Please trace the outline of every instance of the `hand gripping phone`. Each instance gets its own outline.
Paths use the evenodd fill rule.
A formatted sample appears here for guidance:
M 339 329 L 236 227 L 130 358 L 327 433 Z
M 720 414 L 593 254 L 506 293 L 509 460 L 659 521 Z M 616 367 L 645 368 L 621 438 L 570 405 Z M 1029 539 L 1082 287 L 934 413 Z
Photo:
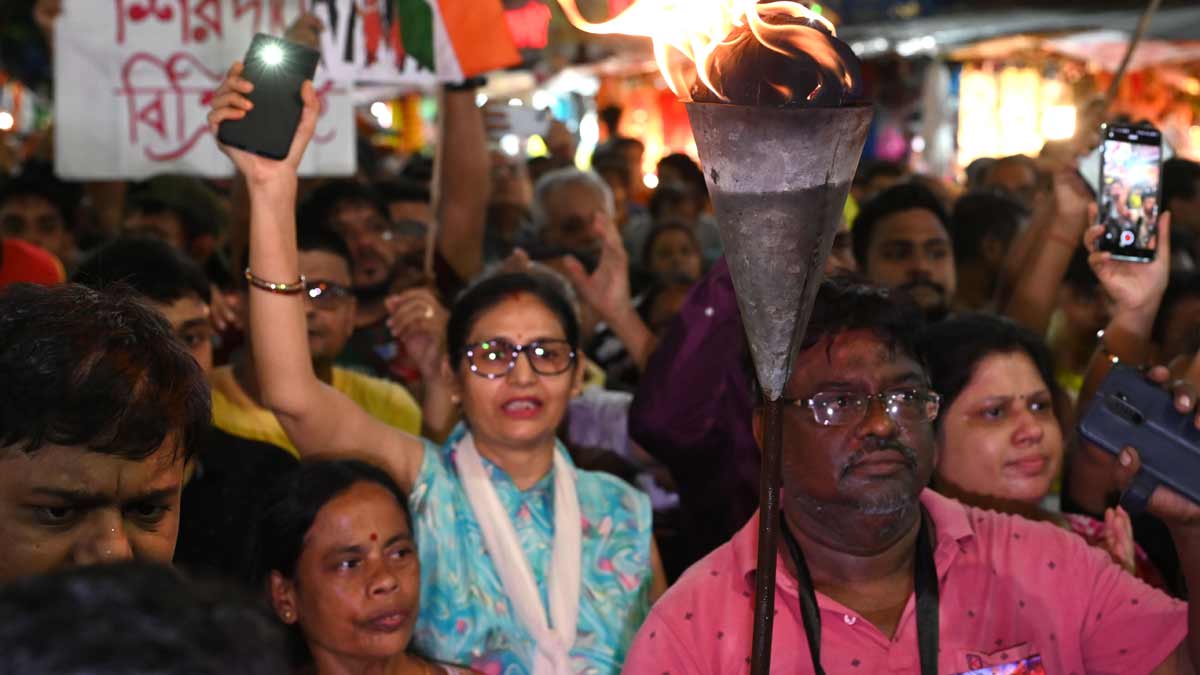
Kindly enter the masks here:
M 243 77 L 254 85 L 254 90 L 246 96 L 255 106 L 240 119 L 223 121 L 219 126 L 218 137 L 221 143 L 277 160 L 284 159 L 288 154 L 303 108 L 300 92 L 303 81 L 313 79 L 320 57 L 319 52 L 305 46 L 260 33 L 254 37 L 244 60 Z
M 1171 394 L 1149 380 L 1137 369 L 1119 364 L 1114 366 L 1098 391 L 1079 426 L 1080 433 L 1084 438 L 1115 456 L 1125 447 L 1133 447 L 1139 452 L 1141 468 L 1133 483 L 1121 498 L 1121 505 L 1133 515 L 1144 511 L 1152 492 L 1160 485 L 1165 485 L 1200 505 L 1200 430 L 1196 429 L 1193 416 L 1177 413 Z
M 1158 130 L 1148 126 L 1106 125 L 1102 127 L 1099 221 L 1106 228 L 1098 244 L 1099 250 L 1110 252 L 1115 259 L 1146 263 L 1154 260 L 1158 241 L 1157 223 L 1161 208 L 1162 136 Z

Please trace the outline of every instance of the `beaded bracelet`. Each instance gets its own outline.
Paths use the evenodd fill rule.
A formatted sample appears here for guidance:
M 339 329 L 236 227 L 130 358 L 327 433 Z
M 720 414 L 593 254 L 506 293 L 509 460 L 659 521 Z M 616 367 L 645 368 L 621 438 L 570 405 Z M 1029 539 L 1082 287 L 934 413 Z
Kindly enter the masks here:
M 301 274 L 298 282 L 292 283 L 282 283 L 272 282 L 261 278 L 254 275 L 248 266 L 245 271 L 245 278 L 253 287 L 273 293 L 287 295 L 292 295 L 302 293 L 306 288 L 306 278 Z

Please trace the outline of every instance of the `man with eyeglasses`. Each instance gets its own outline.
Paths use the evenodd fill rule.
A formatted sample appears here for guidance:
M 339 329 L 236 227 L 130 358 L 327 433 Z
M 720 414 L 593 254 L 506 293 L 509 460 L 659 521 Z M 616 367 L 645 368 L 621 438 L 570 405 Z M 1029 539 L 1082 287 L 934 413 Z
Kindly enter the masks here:
M 896 302 L 885 290 L 843 282 L 825 282 L 819 293 L 805 340 L 784 390 L 782 527 L 776 583 L 772 673 L 802 673 L 1193 673 L 1183 641 L 1189 632 L 1187 606 L 1138 581 L 1081 538 L 1055 526 L 965 506 L 926 489 L 935 461 L 934 420 L 941 404 L 916 356 L 913 339 L 921 323 L 919 309 Z M 758 524 L 756 515 L 733 539 L 693 566 L 654 607 L 632 646 L 625 673 L 746 673 L 752 632 Z M 1185 505 L 1179 495 L 1156 493 L 1153 507 L 1172 521 L 1185 566 L 1192 565 L 1192 586 L 1200 580 L 1200 507 Z M 1127 484 L 1138 461 L 1132 455 L 1120 478 Z M 761 407 L 753 420 L 761 444 L 763 420 Z M 1192 664 L 1200 653 L 1192 638 Z
M 350 252 L 344 240 L 332 229 L 312 224 L 304 224 L 297 231 L 300 269 L 305 284 L 306 312 L 309 346 L 315 372 L 321 380 L 344 393 L 375 417 L 391 425 L 413 434 L 422 433 L 422 408 L 405 388 L 398 384 L 335 366 L 334 362 L 353 332 L 356 300 L 351 289 L 354 268 Z M 214 424 L 225 432 L 239 437 L 271 443 L 298 456 L 296 449 L 273 414 L 262 405 L 251 350 L 248 346 L 235 354 L 230 365 L 214 369 L 212 376 Z

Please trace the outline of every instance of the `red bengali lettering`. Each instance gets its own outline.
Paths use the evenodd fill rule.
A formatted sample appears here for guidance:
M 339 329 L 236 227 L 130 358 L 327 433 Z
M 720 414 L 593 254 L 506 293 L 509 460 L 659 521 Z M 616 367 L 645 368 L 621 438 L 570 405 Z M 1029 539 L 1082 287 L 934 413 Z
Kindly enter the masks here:
M 117 11 L 117 44 L 124 44 L 126 40 L 127 22 L 138 24 L 148 21 L 153 21 L 161 23 L 169 23 L 175 20 L 177 13 L 176 4 L 181 2 L 184 6 L 184 14 L 186 15 L 186 0 L 116 0 L 115 4 Z
M 129 120 L 129 143 L 141 147 L 145 156 L 152 161 L 172 161 L 187 154 L 207 131 L 207 123 L 203 115 L 193 123 L 188 114 L 189 109 L 203 110 L 222 78 L 220 73 L 209 70 L 192 54 L 185 52 L 175 53 L 165 60 L 149 53 L 141 52 L 131 55 L 122 68 L 122 80 L 118 95 L 126 97 Z M 156 134 L 147 142 L 143 142 L 138 130 L 143 125 L 150 127 Z

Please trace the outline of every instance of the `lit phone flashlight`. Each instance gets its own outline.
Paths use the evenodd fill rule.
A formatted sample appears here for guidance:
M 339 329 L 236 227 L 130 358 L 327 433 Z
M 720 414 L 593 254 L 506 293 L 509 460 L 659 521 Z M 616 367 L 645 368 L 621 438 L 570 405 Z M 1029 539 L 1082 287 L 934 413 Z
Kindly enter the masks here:
M 247 97 L 254 105 L 241 119 L 224 121 L 219 127 L 218 138 L 222 143 L 274 159 L 284 159 L 287 155 L 304 106 L 299 92 L 304 81 L 313 79 L 320 57 L 319 52 L 305 46 L 260 33 L 255 36 L 245 56 L 242 77 L 254 84 L 254 89 Z

